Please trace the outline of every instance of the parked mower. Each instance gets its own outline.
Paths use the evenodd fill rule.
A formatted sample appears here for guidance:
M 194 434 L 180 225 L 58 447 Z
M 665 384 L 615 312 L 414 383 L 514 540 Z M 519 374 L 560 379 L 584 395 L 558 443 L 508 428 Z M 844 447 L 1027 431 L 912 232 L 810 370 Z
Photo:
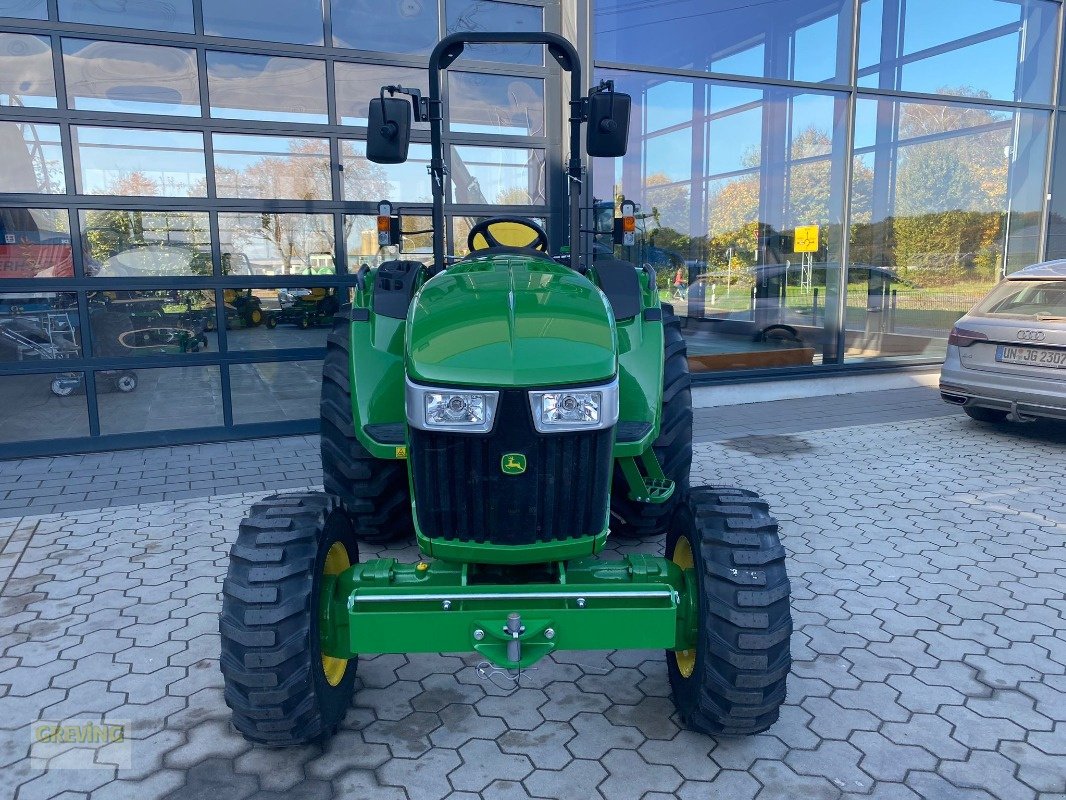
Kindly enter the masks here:
M 251 289 L 242 290 L 230 289 L 223 290 L 224 312 L 227 330 L 234 328 L 258 327 L 266 321 L 267 315 L 262 308 L 260 298 L 254 295 Z M 205 330 L 212 331 L 217 329 L 217 323 L 214 306 L 207 306 L 200 313 L 204 319 Z
M 430 123 L 434 263 L 395 260 L 358 273 L 353 305 L 338 314 L 327 344 L 321 406 L 324 493 L 274 495 L 254 505 L 240 526 L 223 589 L 221 666 L 235 727 L 248 739 L 274 746 L 324 740 L 338 727 L 351 701 L 359 654 L 469 652 L 502 669 L 524 670 L 555 651 L 664 648 L 674 701 L 687 726 L 712 735 L 750 735 L 776 721 L 790 667 L 790 590 L 778 528 L 765 503 L 749 490 L 689 486 L 693 415 L 685 349 L 677 316 L 659 300 L 653 270 L 614 259 L 582 257 L 592 249 L 581 240 L 582 124 L 587 124 L 586 153 L 612 158 L 625 154 L 631 100 L 605 81 L 582 97 L 580 64 L 573 45 L 553 33 L 460 33 L 443 38 L 429 57 L 429 95 L 389 85 L 370 103 L 367 154 L 376 163 L 399 163 L 406 159 L 412 117 Z M 550 256 L 547 232 L 528 219 L 492 216 L 469 230 L 467 258 L 446 258 L 444 199 L 450 189 L 442 142 L 441 73 L 472 43 L 541 43 L 570 77 L 569 244 L 567 255 Z M 613 560 L 600 557 L 609 536 L 664 535 L 666 557 L 635 553 Z M 360 543 L 378 544 L 415 535 L 424 559 L 407 565 L 389 557 L 360 561 Z M 378 220 L 379 242 L 393 243 L 394 217 Z
M 334 316 L 340 309 L 341 305 L 335 288 L 326 288 L 319 287 L 309 290 L 308 294 L 295 296 L 289 304 L 284 306 L 278 311 L 267 312 L 265 323 L 269 329 L 281 324 L 292 324 L 302 329 L 325 325 L 332 325 Z

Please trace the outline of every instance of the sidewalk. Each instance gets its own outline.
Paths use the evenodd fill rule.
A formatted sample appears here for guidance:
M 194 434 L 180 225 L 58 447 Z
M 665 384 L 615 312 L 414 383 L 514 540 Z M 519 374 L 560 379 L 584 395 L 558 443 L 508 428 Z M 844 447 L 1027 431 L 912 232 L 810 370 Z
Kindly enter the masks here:
M 0 518 L 77 511 L 250 492 L 296 489 L 322 484 L 317 436 L 289 437 L 18 460 L 0 461 Z M 730 405 L 699 407 L 714 400 L 715 388 L 694 389 L 694 441 L 698 443 L 750 436 L 781 435 L 854 426 L 962 415 L 960 411 L 942 402 L 934 388 L 918 387 L 736 404 L 737 396 L 722 399 Z M 779 384 L 752 384 L 741 399 L 771 394 Z

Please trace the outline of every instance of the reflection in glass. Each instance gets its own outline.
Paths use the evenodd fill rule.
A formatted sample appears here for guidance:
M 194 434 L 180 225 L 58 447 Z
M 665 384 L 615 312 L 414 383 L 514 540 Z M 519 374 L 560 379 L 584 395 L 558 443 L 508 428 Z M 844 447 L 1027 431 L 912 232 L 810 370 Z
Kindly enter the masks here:
M 675 2 L 635 4 L 626 0 L 594 0 L 595 53 L 598 60 L 813 82 L 847 83 L 849 79 L 853 13 L 851 0 L 766 0 L 754 4 L 748 0 L 679 0 Z
M 544 151 L 535 149 L 469 146 L 452 146 L 451 175 L 454 202 L 464 204 L 534 205 L 545 203 L 545 190 Z
M 180 367 L 114 371 L 112 375 L 96 372 L 97 396 L 101 434 L 139 433 L 148 431 L 222 426 L 223 422 L 220 371 L 219 366 L 184 366 Z
M 0 121 L 0 193 L 33 193 L 64 194 L 66 190 L 59 126 L 28 122 Z
M 57 104 L 50 42 L 43 37 L 25 34 L 0 33 L 0 106 L 8 106 L 34 108 L 56 108 Z
M 234 424 L 241 424 L 304 419 L 314 417 L 318 406 L 322 377 L 322 361 L 311 360 L 230 365 L 230 387 L 233 409 Z
M 378 0 L 330 0 L 334 46 L 399 54 L 418 53 L 429 53 L 439 39 L 437 5 L 436 0 L 407 0 L 383 3 Z
M 299 44 L 318 45 L 323 44 L 322 0 L 260 0 L 252 5 L 242 0 L 209 0 L 203 3 L 204 28 L 207 35 Z
M 4 443 L 89 436 L 88 416 L 83 372 L 57 372 L 31 375 L 11 375 L 0 378 L 0 442 Z
M 540 79 L 480 73 L 466 73 L 452 71 L 448 73 L 450 106 L 447 117 L 451 131 L 536 136 L 544 136 L 544 81 Z
M 853 358 L 916 356 L 941 357 L 951 324 L 987 293 L 1002 275 L 1036 260 L 1040 228 L 1048 117 L 1047 113 L 952 103 L 899 101 L 891 99 L 860 98 L 857 110 L 856 149 L 852 193 L 851 263 L 849 269 L 846 356 Z
M 447 33 L 508 31 L 513 32 L 538 32 L 544 30 L 543 10 L 537 7 L 489 0 L 446 0 Z M 488 61 L 539 65 L 543 63 L 543 45 L 492 44 L 467 45 L 461 58 Z
M 345 201 L 365 201 L 376 202 L 384 199 L 393 202 L 432 202 L 431 189 L 427 176 L 427 166 L 430 160 L 430 147 L 426 144 L 412 144 L 409 149 L 409 160 L 402 164 L 388 165 L 375 164 L 366 159 L 366 142 L 353 140 L 341 140 L 342 182 Z
M 332 198 L 331 172 L 328 140 L 322 139 L 245 135 L 215 134 L 213 139 L 217 196 L 224 198 L 291 199 L 302 200 L 328 200 Z
M 74 129 L 74 151 L 80 193 L 93 195 L 201 197 L 206 196 L 206 172 L 202 134 L 194 132 L 78 126 Z
M 72 293 L 34 292 L 0 293 L 0 362 L 55 361 L 81 357 L 81 340 L 76 295 Z
M 30 19 L 39 19 L 43 20 L 48 18 L 48 13 L 46 0 L 0 0 L 0 17 L 8 17 Z
M 212 272 L 208 215 L 204 212 L 156 210 L 150 211 L 128 210 L 83 210 L 79 211 L 81 232 L 83 239 L 84 271 L 87 276 L 100 278 L 178 276 L 211 276 Z
M 325 63 L 315 60 L 208 51 L 207 64 L 212 116 L 222 118 L 261 120 L 265 116 L 274 121 L 324 123 L 328 121 L 325 94 Z
M 380 247 L 377 240 L 376 217 L 367 215 L 347 215 L 344 219 L 344 226 L 349 273 L 354 273 L 364 264 L 370 267 L 379 266 L 382 262 L 397 259 L 421 261 L 428 264 L 433 261 L 432 244 L 432 217 L 420 216 L 405 214 L 401 217 L 401 246 Z
M 93 354 L 98 357 L 140 357 L 196 353 L 207 350 L 217 351 L 217 342 L 212 332 L 215 328 L 214 293 L 208 289 L 155 291 L 106 290 L 89 292 L 87 296 L 91 330 Z
M 223 256 L 223 269 L 226 274 L 285 275 L 313 275 L 332 274 L 336 273 L 333 222 L 332 215 L 270 212 L 219 213 L 220 244 Z
M 195 51 L 186 49 L 114 42 L 63 39 L 63 58 L 68 101 L 71 107 L 79 110 L 199 116 L 201 112 Z
M 223 291 L 226 317 L 228 349 L 232 351 L 275 350 L 324 347 L 335 314 L 346 299 L 343 288 L 323 287 L 290 286 L 278 288 Z
M 612 72 L 597 76 L 611 78 L 635 99 L 628 155 L 596 169 L 594 190 L 599 236 L 596 252 L 606 256 L 614 250 L 610 231 L 619 195 L 639 205 L 638 242 L 633 248 L 621 248 L 620 256 L 655 268 L 662 300 L 692 321 L 686 331 L 692 368 L 698 371 L 798 366 L 836 359 L 831 315 L 826 314 L 839 285 L 846 149 L 845 127 L 847 104 L 845 94 L 791 90 L 783 87 L 741 87 L 712 80 Z M 796 236 L 798 227 L 817 230 L 814 243 L 803 247 Z
M 103 2 L 99 0 L 58 0 L 59 20 L 66 22 L 75 22 L 129 28 L 185 33 L 193 33 L 193 21 L 192 0 L 125 0 L 121 3 Z
M 907 0 L 863 0 L 861 11 L 858 85 L 886 89 L 1048 104 L 1051 98 L 1060 3 L 1049 0 Z
M 21 207 L 0 207 L 0 278 L 41 278 L 74 276 L 68 212 L 64 209 L 25 208 Z
M 341 125 L 366 125 L 369 100 L 379 96 L 381 86 L 398 84 L 406 87 L 419 89 L 424 96 L 428 96 L 427 69 L 340 62 L 335 62 L 335 92 L 338 118 Z M 413 128 L 429 130 L 429 123 L 413 122 Z

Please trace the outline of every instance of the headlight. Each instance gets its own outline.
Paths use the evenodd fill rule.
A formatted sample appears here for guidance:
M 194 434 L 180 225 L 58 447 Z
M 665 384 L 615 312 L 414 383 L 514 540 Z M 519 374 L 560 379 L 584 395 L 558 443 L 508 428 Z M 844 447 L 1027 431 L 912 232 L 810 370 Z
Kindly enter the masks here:
M 421 430 L 484 433 L 491 431 L 498 398 L 498 391 L 478 391 L 420 386 L 407 381 L 406 386 L 406 412 L 409 424 L 413 427 Z
M 530 391 L 530 403 L 536 429 L 542 433 L 559 432 L 569 430 L 591 430 L 609 428 L 617 422 L 619 411 L 617 379 L 604 386 Z

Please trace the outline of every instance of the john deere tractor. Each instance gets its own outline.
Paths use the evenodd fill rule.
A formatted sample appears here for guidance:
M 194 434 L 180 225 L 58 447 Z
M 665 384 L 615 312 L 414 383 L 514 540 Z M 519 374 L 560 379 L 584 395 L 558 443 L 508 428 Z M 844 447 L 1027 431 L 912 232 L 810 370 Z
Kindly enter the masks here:
M 413 118 L 431 124 L 434 261 L 430 264 L 399 259 L 359 271 L 352 305 L 340 310 L 328 340 L 321 400 L 321 440 L 325 493 L 275 495 L 253 505 L 232 548 L 220 619 L 225 696 L 238 730 L 255 743 L 290 745 L 325 739 L 338 727 L 350 703 L 360 654 L 462 652 L 502 669 L 521 671 L 556 651 L 662 648 L 679 716 L 693 729 L 714 735 L 750 735 L 773 725 L 784 697 L 792 626 L 784 552 L 766 503 L 749 490 L 689 486 L 692 413 L 684 343 L 673 311 L 659 302 L 653 271 L 611 258 L 584 258 L 581 235 L 582 136 L 589 156 L 618 157 L 625 153 L 631 99 L 604 82 L 583 96 L 579 59 L 571 43 L 551 33 L 462 33 L 443 38 L 429 57 L 429 95 L 390 85 L 370 102 L 367 153 L 380 164 L 405 161 Z M 569 249 L 553 257 L 545 231 L 531 220 L 509 217 L 484 218 L 468 232 L 469 256 L 447 258 L 444 204 L 450 185 L 442 148 L 441 73 L 472 43 L 542 43 L 570 78 Z M 609 537 L 655 537 L 665 534 L 665 557 L 636 553 L 612 560 L 600 557 Z M 360 560 L 360 543 L 379 546 L 414 536 L 424 558 L 414 564 L 383 557 Z M 390 242 L 391 217 L 378 218 L 381 241 Z

